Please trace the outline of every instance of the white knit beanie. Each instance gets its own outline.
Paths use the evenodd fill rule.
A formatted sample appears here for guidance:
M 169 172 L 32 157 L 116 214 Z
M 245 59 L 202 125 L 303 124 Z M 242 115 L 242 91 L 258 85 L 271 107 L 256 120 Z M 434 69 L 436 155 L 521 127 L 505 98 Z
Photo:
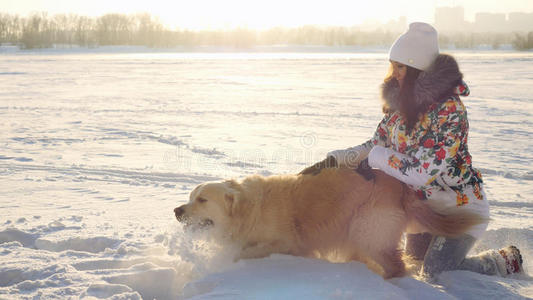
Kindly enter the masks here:
M 423 71 L 427 70 L 439 54 L 438 37 L 437 31 L 430 24 L 419 22 L 409 24 L 409 29 L 398 38 L 391 47 L 389 54 L 389 59 L 415 68 Z

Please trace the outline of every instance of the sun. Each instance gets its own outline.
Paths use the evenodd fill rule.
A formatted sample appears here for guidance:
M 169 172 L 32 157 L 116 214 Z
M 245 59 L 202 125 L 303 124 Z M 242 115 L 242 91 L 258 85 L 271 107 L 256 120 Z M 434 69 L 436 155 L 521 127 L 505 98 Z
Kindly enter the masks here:
M 148 13 L 159 17 L 164 24 L 172 28 L 185 28 L 194 30 L 213 29 L 233 29 L 239 27 L 262 30 L 277 27 L 296 27 L 305 25 L 350 26 L 361 24 L 365 19 L 365 11 L 372 8 L 365 4 L 364 9 L 358 6 L 357 1 L 331 1 L 327 2 L 319 1 L 283 1 L 279 0 L 261 1 L 232 0 L 216 1 L 198 0 L 185 2 L 179 1 L 171 3 L 160 1 L 152 1 Z

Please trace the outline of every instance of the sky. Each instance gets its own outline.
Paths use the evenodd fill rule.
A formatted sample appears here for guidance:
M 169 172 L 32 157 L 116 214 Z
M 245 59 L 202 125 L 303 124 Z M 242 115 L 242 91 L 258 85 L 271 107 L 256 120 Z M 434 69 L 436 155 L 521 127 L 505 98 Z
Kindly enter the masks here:
M 533 0 L 372 0 L 320 0 L 176 0 L 172 1 L 158 0 L 128 0 L 124 1 L 98 0 L 0 0 L 0 12 L 24 15 L 34 12 L 46 11 L 50 14 L 69 13 L 91 16 L 98 16 L 108 13 L 124 13 L 128 14 L 146 12 L 158 17 L 162 23 L 171 28 L 202 29 L 228 29 L 238 27 L 246 27 L 256 29 L 265 29 L 278 26 L 293 27 L 305 25 L 322 25 L 345 26 L 359 25 L 365 22 L 378 22 L 385 23 L 390 20 L 396 20 L 401 16 L 406 16 L 408 22 L 418 21 L 433 22 L 435 7 L 448 6 L 464 6 L 466 21 L 473 21 L 476 12 L 506 13 L 511 12 L 533 12 Z

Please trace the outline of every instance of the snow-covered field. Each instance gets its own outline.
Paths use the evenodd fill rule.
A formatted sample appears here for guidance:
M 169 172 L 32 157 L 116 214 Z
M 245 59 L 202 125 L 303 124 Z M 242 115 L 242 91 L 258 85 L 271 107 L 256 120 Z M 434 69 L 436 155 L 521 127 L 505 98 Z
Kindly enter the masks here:
M 0 299 L 67 299 L 71 298 L 152 299 L 450 299 L 512 299 L 533 298 L 533 281 L 528 277 L 506 279 L 459 271 L 445 272 L 433 284 L 410 277 L 383 280 L 359 263 L 335 264 L 317 260 L 278 255 L 266 259 L 231 262 L 231 250 L 209 240 L 209 236 L 185 234 L 173 215 L 173 208 L 188 201 L 188 193 L 200 182 L 260 173 L 264 175 L 295 172 L 324 157 L 326 151 L 360 144 L 371 136 L 382 115 L 377 89 L 388 68 L 385 51 L 349 53 L 178 53 L 141 51 L 96 52 L 66 51 L 9 51 L 0 53 Z M 470 112 L 470 149 L 476 167 L 482 170 L 492 209 L 492 221 L 484 238 L 479 241 L 472 253 L 515 243 L 524 255 L 526 269 L 533 270 L 533 53 L 489 52 L 454 52 L 472 92 L 464 101 Z

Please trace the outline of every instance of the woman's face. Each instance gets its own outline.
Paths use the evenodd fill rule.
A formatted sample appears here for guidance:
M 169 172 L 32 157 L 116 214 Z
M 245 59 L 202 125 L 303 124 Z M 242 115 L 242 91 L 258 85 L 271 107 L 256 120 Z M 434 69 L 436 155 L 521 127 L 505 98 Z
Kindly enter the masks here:
M 398 81 L 400 88 L 402 87 L 404 78 L 405 78 L 407 71 L 407 66 L 398 62 L 394 61 L 391 61 L 392 71 L 392 76 Z

